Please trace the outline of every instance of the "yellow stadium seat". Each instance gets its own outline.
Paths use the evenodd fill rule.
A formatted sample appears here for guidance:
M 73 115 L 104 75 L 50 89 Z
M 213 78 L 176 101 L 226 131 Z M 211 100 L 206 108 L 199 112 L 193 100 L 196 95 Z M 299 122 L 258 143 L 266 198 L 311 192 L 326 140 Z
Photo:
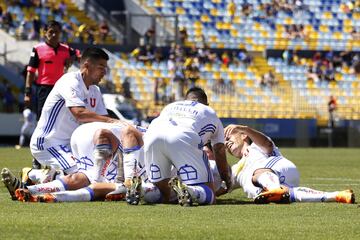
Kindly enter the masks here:
M 291 17 L 286 17 L 288 18 L 285 18 L 284 22 L 287 26 L 288 25 L 294 24 L 293 19 Z
M 204 13 L 201 17 L 201 21 L 204 22 L 211 22 L 211 20 L 209 16 L 205 14 Z
M 185 12 L 184 8 L 180 7 L 177 7 L 176 10 L 176 14 L 180 15 L 184 15 L 185 13 Z
M 194 28 L 197 29 L 201 29 L 202 27 L 202 23 L 199 21 L 195 21 L 194 24 Z
M 232 37 L 238 37 L 238 33 L 237 29 L 231 29 L 230 34 Z
M 213 16 L 218 16 L 218 12 L 216 8 L 212 8 L 210 11 L 210 14 Z
M 329 30 L 328 26 L 324 25 L 320 25 L 319 29 L 321 33 L 322 32 L 329 32 Z
M 327 19 L 332 19 L 333 17 L 332 13 L 330 12 L 324 12 L 322 16 L 322 18 Z

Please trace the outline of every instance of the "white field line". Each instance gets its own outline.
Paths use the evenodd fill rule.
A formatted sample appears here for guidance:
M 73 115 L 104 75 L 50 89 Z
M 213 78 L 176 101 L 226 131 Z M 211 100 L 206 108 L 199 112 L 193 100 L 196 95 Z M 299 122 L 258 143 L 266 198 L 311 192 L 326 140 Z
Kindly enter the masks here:
M 309 179 L 317 181 L 335 181 L 350 182 L 359 182 L 360 184 L 360 179 L 356 179 L 344 178 L 309 178 Z

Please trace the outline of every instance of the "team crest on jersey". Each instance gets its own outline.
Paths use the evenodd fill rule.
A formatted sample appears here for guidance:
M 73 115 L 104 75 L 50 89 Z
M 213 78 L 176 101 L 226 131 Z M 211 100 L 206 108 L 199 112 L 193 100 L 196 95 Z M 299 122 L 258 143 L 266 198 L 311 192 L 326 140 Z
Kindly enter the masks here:
M 96 98 L 90 98 L 90 106 L 94 108 L 96 105 Z

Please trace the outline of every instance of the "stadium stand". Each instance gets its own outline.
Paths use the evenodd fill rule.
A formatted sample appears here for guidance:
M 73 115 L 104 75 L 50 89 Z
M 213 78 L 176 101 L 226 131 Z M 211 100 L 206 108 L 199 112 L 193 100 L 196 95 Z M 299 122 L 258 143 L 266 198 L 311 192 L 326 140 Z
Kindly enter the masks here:
M 115 40 L 112 38 L 111 33 L 104 38 L 102 38 L 100 29 L 102 24 L 95 21 L 90 18 L 82 11 L 70 0 L 64 0 L 46 1 L 46 5 L 42 6 L 41 1 L 24 1 L 24 4 L 21 4 L 16 1 L 10 1 L 0 0 L 0 5 L 3 10 L 3 15 L 9 17 L 2 17 L 1 27 L 10 34 L 21 40 L 35 40 L 41 37 L 41 28 L 48 20 L 53 19 L 63 24 L 63 37 L 65 42 L 71 42 L 95 44 L 97 43 L 114 44 Z
M 235 0 L 235 11 L 230 12 L 229 8 L 230 0 L 140 0 L 135 2 L 150 14 L 178 15 L 180 51 L 186 51 L 185 57 L 179 61 L 185 79 L 190 77 L 188 66 L 195 58 L 187 55 L 194 47 L 198 54 L 197 58 L 201 59 L 200 51 L 213 54 L 212 60 L 202 61 L 196 66 L 199 75 L 194 81 L 209 92 L 211 103 L 221 117 L 244 118 L 277 118 L 308 119 L 315 118 L 326 124 L 328 116 L 326 103 L 330 95 L 336 96 L 339 105 L 338 110 L 339 117 L 343 119 L 359 119 L 359 76 L 354 69 L 359 57 L 355 54 L 360 48 L 358 32 L 360 27 L 360 1 L 356 1 L 350 6 L 346 0 L 304 0 L 291 4 L 287 1 L 253 0 Z M 155 116 L 166 102 L 176 99 L 178 85 L 174 80 L 176 73 L 174 69 L 169 69 L 168 62 L 171 57 L 168 50 L 160 49 L 164 56 L 157 56 L 159 50 L 151 49 L 146 55 L 142 52 L 145 46 L 141 46 L 130 54 L 122 52 L 112 55 L 113 59 L 110 65 L 111 71 L 108 79 L 115 85 L 114 92 L 121 92 L 124 79 L 130 79 L 131 90 L 137 106 L 150 116 Z M 56 4 L 65 3 L 68 14 L 64 16 L 59 15 L 60 19 L 72 28 L 67 40 L 75 42 L 80 42 L 79 32 L 83 31 L 84 23 L 97 29 L 101 23 L 93 21 L 77 8 L 71 0 L 55 1 Z M 31 20 L 34 15 L 39 17 L 42 22 L 50 17 L 51 6 L 41 8 L 33 7 L 6 6 L 4 0 L 0 0 L 4 12 L 10 12 L 17 27 L 15 33 L 19 36 L 19 28 L 23 20 Z M 318 50 L 323 58 L 334 51 L 334 57 L 350 51 L 353 62 L 332 68 L 317 63 L 313 58 Z M 293 54 L 291 64 L 286 54 Z M 113 39 L 109 37 L 105 43 L 114 43 Z M 80 41 L 88 42 L 89 35 Z M 94 41 L 99 43 L 97 33 Z M 318 75 L 318 69 L 324 72 Z M 269 55 L 269 50 L 276 52 Z M 172 22 L 175 18 L 165 20 Z M 304 55 L 299 57 L 295 54 Z M 141 59 L 138 55 L 145 57 Z

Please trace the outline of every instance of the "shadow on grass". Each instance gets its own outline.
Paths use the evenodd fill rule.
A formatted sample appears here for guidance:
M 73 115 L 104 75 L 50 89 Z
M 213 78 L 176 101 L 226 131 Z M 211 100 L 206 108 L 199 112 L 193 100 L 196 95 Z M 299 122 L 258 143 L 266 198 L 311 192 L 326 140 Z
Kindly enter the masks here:
M 216 201 L 216 205 L 248 205 L 248 204 L 252 205 L 255 203 L 252 201 L 245 201 L 237 199 L 217 199 Z

